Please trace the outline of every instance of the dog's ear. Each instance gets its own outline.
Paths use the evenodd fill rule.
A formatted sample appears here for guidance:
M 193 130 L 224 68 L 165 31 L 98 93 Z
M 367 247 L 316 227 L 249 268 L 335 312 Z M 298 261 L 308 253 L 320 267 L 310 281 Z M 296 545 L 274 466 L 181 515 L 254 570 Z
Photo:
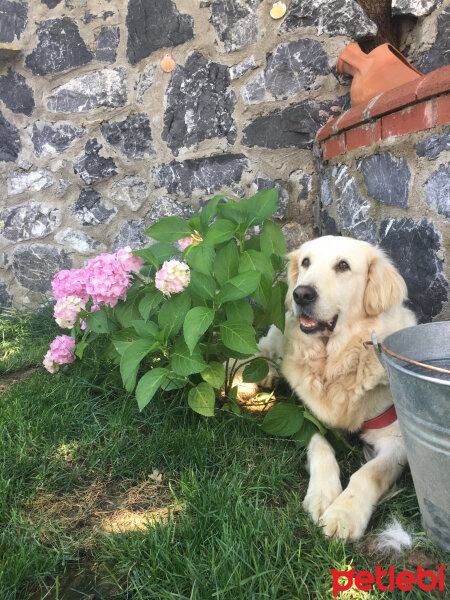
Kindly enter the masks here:
M 301 249 L 299 248 L 287 254 L 288 262 L 287 272 L 288 286 L 288 291 L 286 295 L 285 303 L 288 310 L 292 310 L 292 296 L 293 290 L 296 285 L 298 279 L 299 271 L 299 265 L 298 265 Z
M 387 310 L 391 307 L 402 304 L 407 298 L 407 288 L 403 278 L 384 253 L 384 252 L 378 249 L 372 249 L 373 251 L 369 262 L 367 282 L 363 300 L 366 313 L 370 316 L 376 316 Z

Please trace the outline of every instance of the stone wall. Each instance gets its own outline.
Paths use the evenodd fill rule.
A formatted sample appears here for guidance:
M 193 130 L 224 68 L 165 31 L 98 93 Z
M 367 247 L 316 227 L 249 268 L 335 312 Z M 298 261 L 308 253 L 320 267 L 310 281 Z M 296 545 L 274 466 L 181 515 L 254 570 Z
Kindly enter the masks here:
M 377 28 L 354 0 L 289 0 L 285 18 L 275 21 L 268 15 L 273 2 L 257 0 L 0 0 L 0 173 L 3 193 L 0 211 L 0 305 L 36 306 L 49 295 L 51 276 L 60 269 L 81 266 L 91 255 L 129 245 L 136 249 L 149 243 L 141 234 L 155 220 L 170 214 L 188 215 L 216 192 L 243 196 L 278 184 L 280 204 L 278 215 L 291 246 L 314 234 L 313 207 L 319 188 L 313 157 L 315 132 L 333 115 L 339 115 L 349 107 L 349 78 L 335 74 L 336 57 L 349 42 L 373 39 Z M 436 0 L 395 0 L 402 30 L 402 48 L 423 70 L 436 68 L 448 60 L 447 4 Z M 177 65 L 171 73 L 164 73 L 159 64 L 165 52 L 171 52 Z

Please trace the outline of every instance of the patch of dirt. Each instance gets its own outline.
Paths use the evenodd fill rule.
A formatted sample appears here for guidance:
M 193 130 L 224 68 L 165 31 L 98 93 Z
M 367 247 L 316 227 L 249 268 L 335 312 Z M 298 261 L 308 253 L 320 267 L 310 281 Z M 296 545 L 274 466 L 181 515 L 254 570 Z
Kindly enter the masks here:
M 40 367 L 31 367 L 23 369 L 4 374 L 0 376 L 0 393 L 3 393 L 8 390 L 11 386 L 15 384 L 23 381 L 31 377 L 40 370 Z

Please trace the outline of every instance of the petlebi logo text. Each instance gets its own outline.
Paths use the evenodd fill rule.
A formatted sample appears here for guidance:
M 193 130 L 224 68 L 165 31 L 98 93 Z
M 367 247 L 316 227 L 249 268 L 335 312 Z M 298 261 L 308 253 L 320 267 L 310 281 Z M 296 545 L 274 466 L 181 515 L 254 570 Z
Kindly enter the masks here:
M 424 591 L 438 590 L 443 592 L 444 588 L 444 580 L 446 565 L 437 565 L 438 574 L 432 571 L 424 570 L 422 566 L 418 566 L 415 572 L 406 570 L 396 571 L 394 566 L 389 566 L 387 570 L 383 570 L 381 566 L 377 565 L 374 573 L 367 571 L 361 571 L 356 573 L 354 568 L 347 571 L 339 571 L 331 569 L 333 581 L 333 596 L 337 597 L 339 592 L 348 590 L 352 587 L 362 591 L 370 591 L 374 586 L 381 591 L 393 591 L 396 589 L 403 591 L 409 591 L 416 587 Z

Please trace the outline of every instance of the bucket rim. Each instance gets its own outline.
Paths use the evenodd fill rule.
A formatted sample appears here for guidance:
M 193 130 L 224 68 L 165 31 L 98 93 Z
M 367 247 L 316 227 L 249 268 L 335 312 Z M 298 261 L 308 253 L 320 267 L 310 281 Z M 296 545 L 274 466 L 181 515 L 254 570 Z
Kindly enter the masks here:
M 445 380 L 436 376 L 419 373 L 410 370 L 400 364 L 401 360 L 391 356 L 380 348 L 378 350 L 389 365 L 407 375 L 415 377 L 422 380 L 450 387 L 450 380 Z M 382 343 L 387 347 L 386 341 L 390 338 L 403 331 L 420 328 L 427 329 L 433 328 L 437 326 L 445 324 L 448 328 L 450 325 L 450 321 L 438 321 L 436 322 L 419 324 L 396 331 L 383 338 Z

